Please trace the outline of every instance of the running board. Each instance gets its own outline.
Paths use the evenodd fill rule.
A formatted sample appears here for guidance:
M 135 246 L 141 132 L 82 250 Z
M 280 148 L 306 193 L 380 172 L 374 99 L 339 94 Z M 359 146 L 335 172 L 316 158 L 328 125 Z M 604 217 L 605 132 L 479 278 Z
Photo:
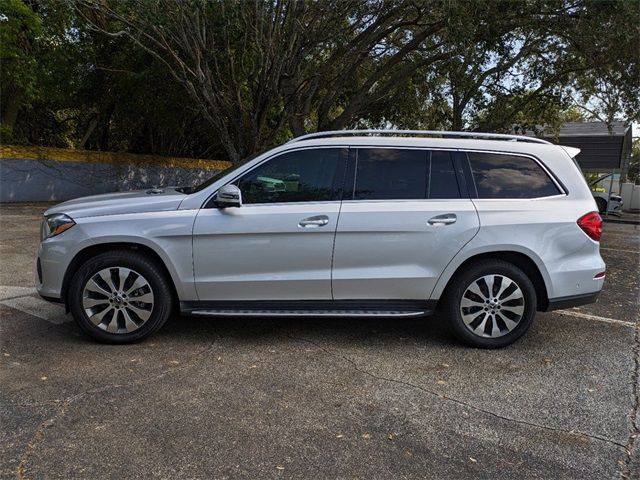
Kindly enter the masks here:
M 235 316 L 246 317 L 409 317 L 426 315 L 426 311 L 382 311 L 376 310 L 368 311 L 346 310 L 191 310 L 188 314 L 193 316 L 214 317 L 224 316 L 225 317 Z
M 326 301 L 312 300 L 295 301 L 284 300 L 282 301 L 198 301 L 180 302 L 180 310 L 183 315 L 191 315 L 201 317 L 227 317 L 231 316 L 252 317 L 413 317 L 433 314 L 436 305 L 436 301 L 386 300 L 330 300 Z

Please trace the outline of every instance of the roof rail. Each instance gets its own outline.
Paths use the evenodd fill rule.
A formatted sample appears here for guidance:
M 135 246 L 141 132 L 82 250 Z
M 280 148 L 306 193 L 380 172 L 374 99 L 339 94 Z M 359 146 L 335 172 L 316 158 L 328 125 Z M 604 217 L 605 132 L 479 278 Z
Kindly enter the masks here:
M 468 132 L 442 131 L 420 130 L 400 130 L 386 129 L 382 130 L 372 129 L 364 129 L 360 130 L 345 130 L 318 132 L 304 135 L 292 139 L 289 143 L 316 138 L 335 137 L 350 135 L 377 136 L 393 135 L 400 136 L 436 136 L 444 138 L 475 138 L 525 142 L 547 144 L 551 144 L 551 142 L 538 138 L 521 135 L 498 134 L 494 133 Z

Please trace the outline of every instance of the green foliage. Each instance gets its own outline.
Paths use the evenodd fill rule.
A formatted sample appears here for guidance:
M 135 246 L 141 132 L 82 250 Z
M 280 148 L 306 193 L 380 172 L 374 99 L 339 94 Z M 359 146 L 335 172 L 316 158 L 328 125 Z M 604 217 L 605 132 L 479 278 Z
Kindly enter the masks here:
M 26 98 L 33 98 L 36 92 L 37 61 L 33 53 L 37 47 L 35 43 L 42 32 L 42 22 L 40 17 L 27 5 L 21 0 L 0 0 L 0 10 L 2 17 L 0 21 L 0 61 L 2 65 L 2 83 L 3 89 L 17 85 L 21 86 Z
M 361 127 L 386 127 L 475 130 L 508 132 L 516 125 L 527 128 L 543 125 L 552 132 L 565 122 L 619 117 L 632 122 L 640 113 L 638 1 L 554 0 L 422 0 L 330 0 L 314 1 L 260 0 L 248 2 L 217 0 L 178 2 L 171 0 L 0 0 L 1 138 L 3 142 L 200 157 L 228 158 L 235 161 L 307 131 Z
M 13 130 L 19 109 L 22 105 L 27 105 L 38 95 L 38 66 L 34 51 L 38 48 L 37 44 L 42 30 L 41 19 L 30 7 L 20 0 L 0 0 L 0 64 L 2 68 L 0 78 L 0 102 L 2 106 L 2 128 L 0 132 L 0 138 L 4 141 L 10 141 L 14 139 L 14 134 Z
M 631 156 L 630 161 L 629 169 L 627 177 L 628 181 L 636 184 L 640 184 L 640 138 L 633 139 Z

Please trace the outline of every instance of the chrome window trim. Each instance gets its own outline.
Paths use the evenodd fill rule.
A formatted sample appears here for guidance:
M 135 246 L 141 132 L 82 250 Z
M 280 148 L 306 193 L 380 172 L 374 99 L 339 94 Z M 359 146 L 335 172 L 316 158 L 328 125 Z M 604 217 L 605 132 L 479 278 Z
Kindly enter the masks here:
M 475 202 L 496 202 L 508 200 L 509 201 L 518 201 L 522 202 L 529 201 L 534 201 L 552 199 L 566 197 L 566 194 L 561 193 L 556 195 L 542 197 L 522 198 L 479 198 L 471 199 Z
M 298 205 L 318 205 L 337 204 L 341 203 L 341 200 L 330 200 L 326 201 L 320 201 L 298 202 L 284 202 L 262 203 L 244 204 L 239 208 L 250 207 L 275 206 Z
M 568 190 L 556 177 L 546 165 L 537 157 L 531 154 L 516 152 L 496 150 L 465 148 L 429 147 L 417 146 L 398 146 L 384 145 L 369 144 L 365 145 L 353 145 L 348 147 L 351 149 L 369 148 L 392 149 L 406 149 L 413 150 L 442 151 L 464 153 L 470 152 L 485 153 L 491 153 L 508 156 L 518 156 L 531 159 L 539 165 L 545 173 L 552 181 L 560 193 L 553 195 L 538 197 L 534 197 L 523 199 L 510 198 L 492 199 L 481 199 L 485 200 L 529 200 L 558 197 L 563 196 L 568 196 Z M 471 180 L 475 189 L 475 180 L 472 176 Z M 471 198 L 471 200 L 481 200 L 478 198 Z M 442 200 L 455 200 L 453 199 L 439 199 Z M 352 200 L 355 201 L 368 201 L 366 200 Z M 354 174 L 354 189 L 355 187 L 355 176 Z M 414 199 L 414 201 L 418 201 L 422 199 Z
M 342 203 L 388 203 L 392 202 L 394 203 L 398 202 L 407 203 L 427 203 L 445 202 L 449 203 L 454 202 L 459 203 L 468 202 L 474 199 L 466 198 L 458 198 L 456 199 L 371 199 L 359 200 L 353 199 L 343 200 Z M 530 200 L 529 198 L 524 200 Z
M 242 170 L 242 166 L 238 167 L 239 173 L 230 180 L 217 188 L 202 204 L 200 208 L 206 208 L 209 203 L 215 196 L 220 188 L 233 183 L 242 176 L 249 173 L 271 160 L 279 157 L 283 155 L 298 151 L 325 149 L 349 149 L 350 145 L 317 145 L 313 146 L 304 146 L 296 148 L 292 148 L 281 151 L 265 158 L 258 163 L 246 169 Z M 287 205 L 292 204 L 321 203 L 335 202 L 335 199 L 327 202 L 283 202 L 273 203 L 251 204 L 245 204 L 248 205 Z
M 353 145 L 348 148 L 357 150 L 374 148 L 379 149 L 402 150 L 417 150 L 429 152 L 429 180 L 431 173 L 431 151 L 443 151 L 451 153 L 459 152 L 459 149 L 440 147 L 435 148 L 419 146 L 394 146 L 386 145 L 382 146 L 370 145 Z M 443 201 L 466 200 L 472 200 L 469 198 L 464 198 L 465 193 L 460 190 L 460 186 L 458 183 L 458 189 L 461 196 L 460 198 L 456 198 L 430 199 L 426 198 L 418 199 L 362 199 L 358 200 L 354 199 L 343 200 L 343 202 L 384 202 L 407 201 Z M 357 156 L 354 174 L 352 190 L 355 195 L 355 191 L 357 180 Z M 453 157 L 452 160 L 455 170 L 455 163 Z M 457 179 L 458 173 L 454 171 L 455 175 Z M 426 186 L 430 187 L 430 183 Z
M 230 184 L 234 182 L 243 175 L 247 174 L 267 162 L 282 155 L 297 151 L 332 148 L 337 149 L 345 148 L 349 149 L 372 148 L 402 150 L 442 151 L 464 153 L 472 152 L 481 153 L 490 153 L 508 156 L 517 156 L 531 159 L 539 165 L 561 193 L 549 196 L 525 198 L 511 198 L 489 199 L 472 198 L 452 199 L 392 199 L 370 200 L 356 200 L 352 199 L 342 200 L 343 202 L 402 201 L 442 201 L 465 200 L 496 200 L 501 201 L 524 200 L 532 200 L 549 198 L 564 197 L 568 196 L 569 192 L 558 180 L 542 161 L 534 155 L 517 152 L 496 150 L 465 148 L 431 147 L 421 146 L 381 145 L 373 143 L 364 145 L 350 145 L 346 144 L 334 145 L 321 145 L 305 146 L 287 149 L 267 157 L 255 165 L 239 173 L 230 180 L 216 189 L 203 203 L 200 208 L 204 208 L 214 197 L 222 186 Z M 276 206 L 283 205 L 317 203 L 331 203 L 340 201 L 333 200 L 326 202 L 286 202 L 255 204 L 245 204 L 249 205 L 271 205 Z M 471 179 L 475 188 L 475 180 L 472 175 Z M 354 175 L 354 189 L 356 176 Z

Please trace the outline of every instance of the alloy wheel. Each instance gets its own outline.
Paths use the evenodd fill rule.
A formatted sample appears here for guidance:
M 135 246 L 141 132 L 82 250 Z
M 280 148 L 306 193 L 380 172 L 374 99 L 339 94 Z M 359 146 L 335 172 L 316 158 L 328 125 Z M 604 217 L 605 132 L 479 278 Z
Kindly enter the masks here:
M 508 334 L 516 328 L 523 316 L 525 308 L 524 294 L 515 281 L 503 275 L 489 274 L 475 280 L 467 287 L 462 296 L 460 304 L 460 311 L 465 326 L 474 334 L 482 337 L 497 338 Z
M 90 321 L 99 328 L 110 333 L 123 334 L 130 333 L 142 327 L 149 319 L 153 310 L 154 302 L 154 295 L 149 283 L 142 275 L 135 271 L 124 267 L 109 267 L 99 271 L 89 278 L 84 287 L 82 297 L 83 308 Z

